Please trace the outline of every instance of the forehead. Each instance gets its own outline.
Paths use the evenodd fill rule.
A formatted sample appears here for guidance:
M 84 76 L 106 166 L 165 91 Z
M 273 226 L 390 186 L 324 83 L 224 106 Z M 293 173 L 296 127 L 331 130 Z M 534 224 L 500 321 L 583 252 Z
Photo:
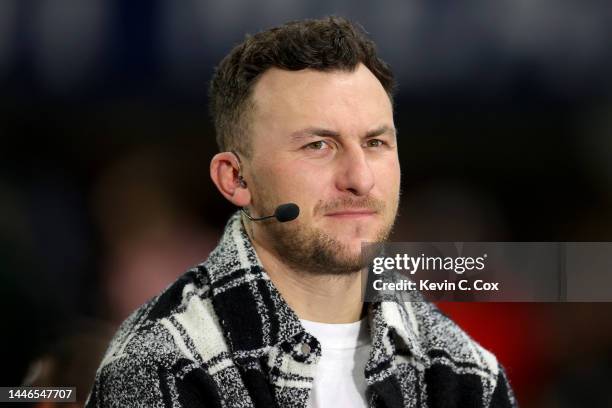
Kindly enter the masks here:
M 290 71 L 273 68 L 269 69 L 260 77 L 253 90 L 254 113 L 253 118 L 254 129 L 265 133 L 276 132 L 289 132 L 297 127 L 316 126 L 332 128 L 341 132 L 360 131 L 364 128 L 385 124 L 392 126 L 392 109 L 390 100 L 380 81 L 363 64 L 359 64 L 354 71 L 335 70 L 326 72 L 309 69 L 297 71 Z

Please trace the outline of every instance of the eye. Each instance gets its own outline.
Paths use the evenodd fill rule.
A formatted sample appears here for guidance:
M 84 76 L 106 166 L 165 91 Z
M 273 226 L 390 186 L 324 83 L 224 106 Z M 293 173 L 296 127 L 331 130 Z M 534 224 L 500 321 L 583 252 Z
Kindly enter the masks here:
M 315 150 L 321 150 L 325 149 L 327 144 L 325 141 L 321 140 L 307 144 L 305 147 L 306 149 Z
M 371 139 L 366 142 L 366 146 L 369 147 L 379 147 L 384 145 L 385 143 L 385 142 L 379 139 Z

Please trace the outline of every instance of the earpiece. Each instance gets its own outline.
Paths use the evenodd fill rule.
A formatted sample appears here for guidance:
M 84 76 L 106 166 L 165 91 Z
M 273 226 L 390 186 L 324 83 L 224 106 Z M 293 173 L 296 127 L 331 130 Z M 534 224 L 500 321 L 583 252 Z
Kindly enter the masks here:
M 239 175 L 238 183 L 241 188 L 245 188 L 247 187 L 247 183 L 246 182 L 242 176 L 243 175 Z
M 232 153 L 236 156 L 238 163 L 238 170 L 239 174 L 238 179 L 238 185 L 242 188 L 246 188 L 247 186 L 247 184 L 243 177 L 241 173 L 241 161 L 239 156 L 236 151 L 232 150 L 231 149 L 231 153 Z

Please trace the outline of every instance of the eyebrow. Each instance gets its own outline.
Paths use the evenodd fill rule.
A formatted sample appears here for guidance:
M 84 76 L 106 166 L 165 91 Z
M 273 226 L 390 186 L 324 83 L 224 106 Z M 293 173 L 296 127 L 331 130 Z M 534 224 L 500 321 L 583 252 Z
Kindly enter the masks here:
M 341 134 L 336 131 L 328 129 L 316 127 L 310 127 L 295 132 L 291 134 L 291 138 L 295 140 L 299 140 L 308 137 L 325 137 L 340 138 Z M 362 138 L 366 139 L 374 137 L 379 136 L 386 133 L 391 133 L 394 137 L 396 133 L 396 129 L 392 127 L 386 125 L 382 125 L 377 128 L 367 132 Z

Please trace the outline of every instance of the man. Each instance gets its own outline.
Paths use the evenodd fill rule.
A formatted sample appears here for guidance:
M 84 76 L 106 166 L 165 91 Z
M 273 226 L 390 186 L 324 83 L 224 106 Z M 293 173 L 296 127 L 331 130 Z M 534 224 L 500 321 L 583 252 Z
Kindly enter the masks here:
M 205 262 L 185 274 L 166 291 L 137 310 L 124 323 L 103 358 L 87 406 L 280 407 L 508 407 L 516 405 L 504 373 L 494 356 L 480 347 L 432 305 L 424 302 L 362 303 L 360 272 L 364 267 L 360 251 L 362 241 L 384 241 L 392 228 L 399 202 L 400 170 L 392 106 L 393 79 L 389 67 L 376 56 L 373 43 L 349 22 L 339 17 L 289 23 L 247 38 L 220 63 L 211 84 L 211 106 L 221 152 L 211 159 L 211 177 L 221 194 L 233 204 L 246 210 L 230 218 L 220 243 Z M 250 219 L 273 214 L 278 205 L 295 202 L 299 207 L 299 217 L 282 223 L 274 218 L 256 222 Z

